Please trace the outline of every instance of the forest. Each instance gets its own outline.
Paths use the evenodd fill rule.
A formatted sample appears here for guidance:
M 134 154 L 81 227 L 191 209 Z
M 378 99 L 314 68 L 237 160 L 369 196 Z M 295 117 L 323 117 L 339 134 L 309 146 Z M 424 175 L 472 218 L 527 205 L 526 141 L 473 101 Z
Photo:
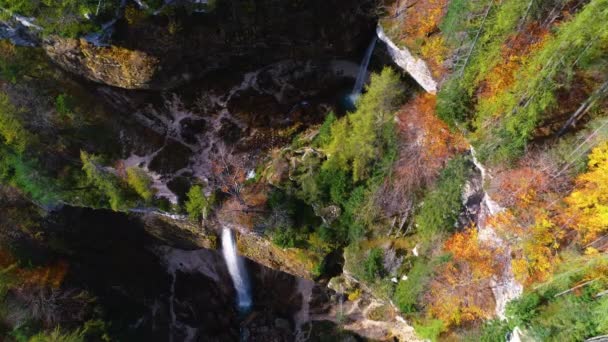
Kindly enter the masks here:
M 181 246 L 184 239 L 203 249 L 200 241 L 219 240 L 222 228 L 234 230 L 239 251 L 252 262 L 308 279 L 329 293 L 335 341 L 357 332 L 357 340 L 506 341 L 583 341 L 608 334 L 608 0 L 431 0 L 357 1 L 355 13 L 368 17 L 375 44 L 365 89 L 347 105 L 334 101 L 354 80 L 335 81 L 315 62 L 326 57 L 331 65 L 347 54 L 338 41 L 323 42 L 335 33 L 324 27 L 304 35 L 283 29 L 303 41 L 317 34 L 321 52 L 315 50 L 302 68 L 297 64 L 307 47 L 293 46 L 271 61 L 287 40 L 272 29 L 290 24 L 276 13 L 293 13 L 306 22 L 323 4 L 290 1 L 278 9 L 267 1 L 148 1 L 0 0 L 0 24 L 26 31 L 33 44 L 20 44 L 0 34 L 0 91 L 0 336 L 7 341 L 94 341 L 141 340 L 90 288 L 78 282 L 77 248 L 68 246 L 54 217 L 66 207 L 108 211 L 143 223 L 150 214 L 172 223 L 171 232 L 156 233 L 165 244 Z M 424 91 L 373 33 L 377 24 L 397 48 L 421 63 L 438 86 L 436 93 Z M 189 44 L 219 50 L 215 70 L 196 76 L 199 55 L 187 52 Z M 361 313 L 364 328 L 352 328 L 356 319 L 344 314 L 343 304 L 359 308 L 364 299 L 374 303 Z M 364 335 L 369 321 L 390 323 L 384 337 Z M 98 46 L 84 38 L 92 33 L 102 36 L 114 24 L 109 42 Z M 156 74 L 137 90 L 132 76 L 152 71 Z M 316 331 L 310 317 L 309 341 L 326 341 Z M 413 332 L 400 334 L 395 320 L 403 320 Z M 284 340 L 306 341 L 297 333 L 301 327 L 294 321 L 294 335 Z M 176 276 L 173 272 L 171 306 L 174 310 Z M 167 88 L 155 89 L 156 82 L 167 81 Z M 194 341 L 220 337 L 200 334 Z M 55 56 L 58 43 L 67 50 Z M 340 30 L 336 37 L 351 37 Z

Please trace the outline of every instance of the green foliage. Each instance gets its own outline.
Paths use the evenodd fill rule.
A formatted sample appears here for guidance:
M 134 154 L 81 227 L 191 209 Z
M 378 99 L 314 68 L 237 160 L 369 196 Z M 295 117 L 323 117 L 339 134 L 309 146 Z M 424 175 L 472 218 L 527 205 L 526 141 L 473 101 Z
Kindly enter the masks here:
M 363 279 L 370 283 L 374 281 L 379 278 L 382 278 L 385 272 L 383 265 L 383 253 L 382 249 L 378 248 L 374 248 L 370 250 L 368 255 L 363 264 Z
M 100 157 L 81 151 L 81 159 L 83 166 L 82 168 L 85 173 L 88 180 L 91 184 L 101 191 L 102 194 L 107 197 L 111 208 L 114 210 L 125 210 L 132 206 L 132 202 L 130 200 L 130 195 L 126 187 L 117 176 L 102 166 Z
M 406 280 L 400 280 L 396 288 L 393 298 L 394 302 L 401 312 L 406 313 L 417 312 L 417 304 L 420 296 L 427 286 L 432 274 L 434 266 L 434 262 L 429 262 L 422 258 L 417 258 L 407 275 L 408 279 Z
M 145 171 L 140 168 L 136 167 L 130 167 L 126 169 L 127 175 L 127 182 L 135 191 L 139 195 L 147 202 L 149 203 L 153 200 L 156 190 L 152 186 L 153 180 Z
M 608 18 L 608 0 L 592 0 L 569 21 L 559 25 L 556 33 L 537 51 L 532 54 L 527 64 L 518 72 L 519 76 L 509 90 L 502 92 L 494 99 L 480 103 L 476 121 L 479 137 L 479 155 L 482 160 L 490 158 L 492 162 L 511 161 L 523 152 L 539 122 L 547 118 L 551 112 L 559 104 L 555 93 L 561 89 L 567 90 L 572 84 L 574 73 L 582 68 L 600 64 L 605 58 L 604 49 L 608 41 L 608 27 L 597 17 Z M 501 120 L 495 120 L 498 115 Z
M 551 146 L 549 153 L 550 158 L 558 165 L 565 164 L 569 166 L 566 172 L 573 176 L 577 175 L 586 171 L 588 158 L 586 152 L 591 150 L 600 142 L 608 140 L 608 118 L 604 117 L 597 117 L 587 123 L 585 128 L 580 130 L 574 135 L 563 136 L 555 145 Z
M 0 182 L 11 185 L 19 189 L 28 195 L 32 200 L 44 204 L 52 203 L 58 196 L 57 182 L 43 173 L 41 168 L 36 161 L 25 156 L 0 143 Z
M 334 113 L 330 112 L 325 118 L 323 123 L 319 129 L 317 136 L 313 139 L 313 145 L 319 147 L 328 145 L 331 141 L 331 128 L 337 119 Z
M 28 131 L 24 127 L 21 121 L 20 114 L 20 110 L 15 107 L 11 102 L 8 96 L 4 93 L 0 93 L 0 135 L 2 138 L 4 143 L 11 146 L 19 153 L 23 153 L 31 137 Z
M 546 305 L 537 317 L 531 321 L 530 329 L 533 335 L 540 340 L 571 341 L 582 341 L 589 337 L 595 336 L 598 332 L 595 325 L 593 314 L 593 310 L 589 308 L 596 305 L 592 305 L 590 296 L 576 296 L 570 295 L 560 297 Z
M 74 113 L 73 106 L 73 100 L 69 95 L 65 94 L 61 94 L 56 97 L 55 102 L 55 107 L 57 112 L 61 115 L 67 117 L 73 117 Z
M 501 61 L 500 54 L 501 48 L 506 39 L 515 32 L 528 7 L 530 0 L 508 0 L 494 6 L 483 27 L 483 33 L 480 37 L 475 46 L 472 56 L 463 76 L 463 84 L 470 94 L 474 88 L 488 73 L 495 65 Z
M 402 97 L 403 92 L 398 75 L 391 68 L 385 68 L 381 74 L 373 74 L 367 92 L 361 96 L 357 104 L 357 110 L 346 117 L 334 122 L 331 128 L 331 140 L 325 148 L 328 158 L 323 167 L 327 169 L 338 169 L 348 172 L 352 170 L 353 181 L 355 182 L 367 179 L 372 173 L 373 162 L 383 155 L 387 148 L 387 143 L 384 139 L 386 135 L 385 131 L 387 126 L 394 127 L 393 115 Z
M 492 319 L 485 322 L 484 323 L 479 334 L 476 339 L 471 339 L 471 341 L 488 342 L 507 342 L 506 338 L 508 333 L 513 330 L 508 324 L 506 320 L 496 319 Z
M 300 235 L 294 228 L 290 227 L 285 228 L 281 227 L 277 227 L 272 230 L 271 237 L 272 242 L 276 245 L 282 248 L 293 248 L 299 245 Z
M 414 328 L 418 336 L 422 337 L 422 338 L 430 340 L 434 342 L 438 340 L 441 333 L 447 331 L 445 324 L 442 320 L 433 319 L 420 323 L 415 323 Z
M 467 160 L 463 157 L 458 157 L 449 161 L 445 168 L 441 172 L 435 188 L 426 193 L 423 200 L 423 204 L 415 218 L 418 232 L 424 241 L 429 241 L 435 236 L 443 232 L 447 232 L 452 231 L 455 223 L 462 207 L 461 193 L 468 173 Z
M 75 37 L 95 30 L 100 27 L 96 21 L 102 22 L 112 16 L 120 2 L 112 1 L 84 0 L 0 0 L 0 8 L 7 10 L 3 14 L 5 18 L 10 17 L 13 13 L 28 17 L 33 17 L 36 19 L 35 24 L 42 27 L 45 34 L 58 34 L 68 37 Z M 92 19 L 87 19 L 87 17 L 95 17 Z
M 514 326 L 525 326 L 531 319 L 537 315 L 538 308 L 541 303 L 542 299 L 540 295 L 534 291 L 530 293 L 526 293 L 518 298 L 509 302 L 506 309 L 506 314 L 510 321 L 513 322 Z
M 537 340 L 548 341 L 581 341 L 594 336 L 608 333 L 608 326 L 605 313 L 608 306 L 608 298 L 597 297 L 598 293 L 606 289 L 608 280 L 605 276 L 606 262 L 606 257 L 601 255 L 594 257 L 576 257 L 572 255 L 563 255 L 568 259 L 551 280 L 539 286 L 534 291 L 526 292 L 520 297 L 508 303 L 506 311 L 509 328 L 517 326 L 526 330 L 526 333 Z M 565 292 L 581 284 L 585 284 L 574 291 Z
M 17 265 L 13 264 L 1 269 L 0 270 L 0 301 L 3 301 L 8 291 L 16 285 L 18 284 L 17 281 L 18 280 L 15 274 L 15 272 Z
M 215 202 L 215 197 L 213 194 L 209 196 L 204 195 L 202 186 L 196 185 L 191 187 L 187 194 L 187 199 L 185 203 L 186 211 L 191 219 L 195 221 L 200 221 L 202 217 L 202 219 L 206 219 L 209 213 L 211 208 Z
M 608 296 L 604 295 L 598 299 L 597 305 L 596 305 L 591 314 L 596 325 L 597 331 L 603 334 L 608 333 L 608 315 L 605 314 L 608 312 Z
M 459 79 L 454 76 L 447 80 L 445 84 L 442 86 L 437 95 L 437 103 L 436 110 L 438 117 L 448 124 L 451 128 L 455 128 L 457 124 L 465 122 L 470 116 L 472 105 L 471 95 L 469 95 Z
M 448 37 L 452 37 L 455 33 L 463 30 L 464 19 L 470 10 L 469 8 L 470 4 L 470 1 L 464 0 L 453 0 L 449 2 L 447 12 L 439 26 L 443 34 Z
M 41 332 L 31 337 L 28 342 L 81 342 L 85 342 L 85 337 L 83 331 L 79 329 L 71 332 L 63 332 L 60 328 L 56 328 L 50 332 Z
M 377 212 L 372 195 L 382 182 L 394 163 L 397 153 L 397 136 L 395 131 L 394 114 L 401 99 L 403 92 L 398 75 L 388 67 L 379 74 L 374 74 L 370 85 L 358 101 L 356 111 L 338 119 L 330 112 L 312 144 L 324 153 L 310 153 L 297 162 L 297 170 L 289 177 L 294 181 L 295 189 L 289 190 L 309 205 L 323 209 L 332 205 L 337 205 L 342 209 L 339 217 L 330 224 L 320 225 L 315 229 L 320 239 L 329 244 L 342 245 L 360 240 L 366 234 L 366 230 L 377 217 Z M 282 240 L 289 230 L 279 234 Z

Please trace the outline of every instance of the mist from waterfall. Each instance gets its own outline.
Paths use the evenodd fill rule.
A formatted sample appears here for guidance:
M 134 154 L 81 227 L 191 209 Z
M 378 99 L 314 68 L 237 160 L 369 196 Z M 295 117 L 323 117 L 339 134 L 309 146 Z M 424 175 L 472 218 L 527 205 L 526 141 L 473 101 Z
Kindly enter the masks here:
M 248 274 L 242 257 L 238 256 L 234 236 L 231 230 L 227 228 L 223 228 L 222 235 L 222 252 L 235 288 L 237 295 L 237 302 L 239 310 L 245 312 L 249 310 L 252 304 L 251 292 Z
M 363 59 L 360 66 L 352 93 L 351 92 L 350 98 L 354 104 L 363 91 L 363 88 L 367 80 L 368 75 L 367 70 L 378 38 L 375 34 L 367 49 Z

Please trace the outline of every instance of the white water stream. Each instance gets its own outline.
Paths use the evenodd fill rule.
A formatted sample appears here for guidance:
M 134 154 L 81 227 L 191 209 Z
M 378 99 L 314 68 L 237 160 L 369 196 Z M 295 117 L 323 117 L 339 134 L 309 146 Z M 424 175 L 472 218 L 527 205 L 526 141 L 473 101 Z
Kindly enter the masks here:
M 251 308 L 252 302 L 249 278 L 242 257 L 238 256 L 237 249 L 233 233 L 229 228 L 224 228 L 222 232 L 222 252 L 235 288 L 237 295 L 237 302 L 239 310 L 243 312 L 247 312 Z
M 367 49 L 359 69 L 353 90 L 351 95 L 351 99 L 354 103 L 361 94 L 366 81 L 368 77 L 368 73 L 367 71 L 378 37 L 374 36 L 370 44 Z

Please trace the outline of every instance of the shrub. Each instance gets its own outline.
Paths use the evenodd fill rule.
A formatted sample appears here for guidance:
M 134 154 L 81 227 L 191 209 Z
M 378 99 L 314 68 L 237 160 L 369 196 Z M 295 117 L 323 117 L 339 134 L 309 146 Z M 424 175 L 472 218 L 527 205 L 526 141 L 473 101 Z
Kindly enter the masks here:
M 297 247 L 300 243 L 300 235 L 297 230 L 291 227 L 286 228 L 282 227 L 277 227 L 271 230 L 271 241 L 276 245 L 282 248 L 293 248 Z
M 27 130 L 24 127 L 21 121 L 19 109 L 14 106 L 7 95 L 3 93 L 0 93 L 0 134 L 5 144 L 12 146 L 16 151 L 20 153 L 24 152 L 27 145 L 30 140 L 31 136 Z
M 417 258 L 414 264 L 407 275 L 408 279 L 406 280 L 400 280 L 393 296 L 393 300 L 401 312 L 406 313 L 411 313 L 417 311 L 417 305 L 418 299 L 428 284 L 433 270 L 434 263 L 428 261 L 422 258 Z
M 508 303 L 506 309 L 506 314 L 510 321 L 516 326 L 525 326 L 532 318 L 536 316 L 538 307 L 541 303 L 541 298 L 539 294 L 535 292 L 526 293 L 520 297 Z
M 414 328 L 416 332 L 419 336 L 423 338 L 428 339 L 434 342 L 437 341 L 440 335 L 447 330 L 443 321 L 435 319 L 430 320 L 420 323 L 415 323 Z
M 152 187 L 153 181 L 151 177 L 143 170 L 137 167 L 130 167 L 126 169 L 127 173 L 127 182 L 136 192 L 139 195 L 148 203 L 152 200 L 157 190 Z
M 442 86 L 437 95 L 437 104 L 436 108 L 437 116 L 450 126 L 453 130 L 459 123 L 464 123 L 471 114 L 472 102 L 471 97 L 459 81 L 457 77 L 452 77 Z
M 196 185 L 191 187 L 187 194 L 187 199 L 185 203 L 186 211 L 191 219 L 198 222 L 201 218 L 206 219 L 212 206 L 215 202 L 215 198 L 213 194 L 209 196 L 205 196 L 203 189 L 200 185 Z
M 55 102 L 55 106 L 56 110 L 60 115 L 71 118 L 73 115 L 73 102 L 72 98 L 65 94 L 61 94 L 56 97 Z
M 82 168 L 85 173 L 87 178 L 90 183 L 100 190 L 102 194 L 108 197 L 109 203 L 112 210 L 125 210 L 132 205 L 129 199 L 129 194 L 119 178 L 101 165 L 101 159 L 99 156 L 91 155 L 81 150 L 81 159 L 83 166 Z
M 331 139 L 331 128 L 334 123 L 337 119 L 334 113 L 330 112 L 325 118 L 323 123 L 319 129 L 318 135 L 314 138 L 313 143 L 314 146 L 321 147 L 325 146 L 330 143 Z
M 429 241 L 438 234 L 452 230 L 462 207 L 461 193 L 468 173 L 467 162 L 464 157 L 458 157 L 449 161 L 445 168 L 441 172 L 436 187 L 425 195 L 422 206 L 419 212 L 415 217 L 418 232 L 424 241 Z
M 382 249 L 378 248 L 372 248 L 369 253 L 363 264 L 363 279 L 370 283 L 378 278 L 382 278 L 385 271 L 383 265 L 383 253 Z
M 478 337 L 477 341 L 484 342 L 505 342 L 508 340 L 506 338 L 509 332 L 512 330 L 506 320 L 496 319 L 492 319 L 487 321 L 482 325 L 479 337 Z

